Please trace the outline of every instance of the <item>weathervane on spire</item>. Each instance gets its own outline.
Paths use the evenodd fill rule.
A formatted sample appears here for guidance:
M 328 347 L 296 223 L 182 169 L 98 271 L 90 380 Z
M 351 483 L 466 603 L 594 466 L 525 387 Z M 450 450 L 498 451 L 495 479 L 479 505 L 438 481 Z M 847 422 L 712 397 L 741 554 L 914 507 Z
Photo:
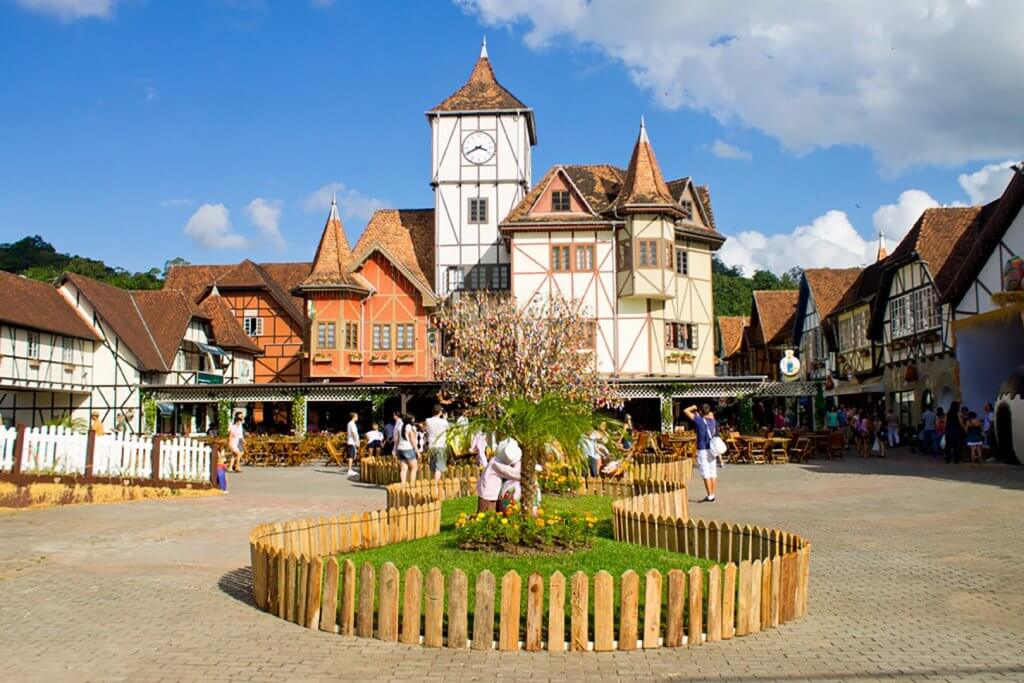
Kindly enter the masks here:
M 480 54 L 480 58 L 484 59 L 488 59 L 487 42 L 486 36 L 484 36 L 482 41 L 482 45 Z
M 879 230 L 878 237 L 878 250 L 876 258 L 876 261 L 880 261 L 886 258 L 888 254 L 885 242 L 884 234 L 882 230 Z
M 649 144 L 649 139 L 647 134 L 644 115 L 641 115 L 640 138 L 640 142 Z

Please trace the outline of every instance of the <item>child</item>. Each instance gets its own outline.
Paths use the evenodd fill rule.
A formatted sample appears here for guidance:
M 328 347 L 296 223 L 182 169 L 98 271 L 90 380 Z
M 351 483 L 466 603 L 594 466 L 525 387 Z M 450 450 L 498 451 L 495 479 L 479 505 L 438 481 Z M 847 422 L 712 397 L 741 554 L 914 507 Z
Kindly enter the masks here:
M 367 450 L 376 452 L 378 455 L 383 443 L 384 435 L 379 429 L 378 423 L 374 422 L 371 426 L 371 430 L 367 431 L 365 435 L 367 442 Z
M 227 482 L 226 480 L 227 466 L 218 453 L 217 456 L 217 463 L 216 467 L 217 473 L 217 485 L 220 490 L 226 493 L 227 491 Z
M 968 416 L 966 436 L 966 445 L 968 446 L 970 455 L 970 461 L 972 465 L 980 465 L 982 461 L 982 451 L 984 443 L 984 433 L 982 423 L 976 412 L 972 411 Z

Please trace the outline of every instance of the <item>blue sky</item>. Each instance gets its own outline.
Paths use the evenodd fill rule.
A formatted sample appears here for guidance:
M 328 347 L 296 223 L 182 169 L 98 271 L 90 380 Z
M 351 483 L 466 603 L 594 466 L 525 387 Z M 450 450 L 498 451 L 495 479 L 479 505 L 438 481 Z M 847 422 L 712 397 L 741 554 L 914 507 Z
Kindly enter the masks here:
M 1008 94 L 996 63 L 1020 75 L 1024 52 L 1013 46 L 1022 22 L 1009 3 L 991 2 L 985 16 L 958 16 L 952 25 L 974 55 L 970 26 L 992 26 L 993 13 L 1006 12 L 1007 39 L 986 35 L 986 59 L 963 75 L 962 95 L 934 89 L 934 104 L 920 105 L 921 69 L 903 70 L 905 62 L 942 67 L 943 55 L 962 48 L 926 32 L 904 14 L 878 16 L 902 58 L 857 49 L 842 14 L 818 19 L 825 46 L 809 61 L 805 42 L 788 39 L 800 16 L 766 33 L 754 17 L 738 20 L 704 7 L 652 3 L 642 18 L 625 4 L 515 0 L 445 3 L 261 2 L 257 0 L 135 1 L 101 0 L 12 0 L 0 5 L 0 242 L 38 233 L 62 249 L 133 269 L 149 269 L 177 255 L 196 263 L 311 259 L 326 215 L 323 188 L 334 182 L 350 239 L 355 240 L 373 207 L 429 207 L 429 129 L 422 113 L 465 82 L 486 33 L 493 66 L 501 82 L 536 111 L 539 143 L 534 152 L 535 179 L 552 163 L 609 162 L 625 166 L 643 113 L 666 177 L 689 175 L 711 188 L 719 229 L 730 236 L 726 259 L 744 266 L 851 265 L 865 261 L 878 228 L 897 240 L 924 206 L 987 200 L 999 192 L 1006 162 L 1024 157 L 1024 127 L 1019 124 L 1021 88 Z M 987 93 L 1018 114 L 1016 120 L 979 104 Z M 697 37 L 672 29 L 677 20 L 704 27 Z

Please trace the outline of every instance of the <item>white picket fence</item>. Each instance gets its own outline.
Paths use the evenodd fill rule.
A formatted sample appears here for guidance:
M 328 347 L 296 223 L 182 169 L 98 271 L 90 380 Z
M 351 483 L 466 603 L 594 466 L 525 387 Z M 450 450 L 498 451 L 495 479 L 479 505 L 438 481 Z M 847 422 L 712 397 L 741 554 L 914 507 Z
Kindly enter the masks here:
M 85 474 L 88 436 L 62 427 L 45 426 L 25 430 L 25 450 L 21 466 L 21 472 L 35 474 Z M 97 436 L 93 457 L 93 475 L 101 477 L 152 478 L 152 437 L 121 434 Z M 211 447 L 188 437 L 162 438 L 160 448 L 159 479 L 205 482 L 209 480 Z M 12 471 L 17 430 L 13 428 L 0 429 L 0 471 Z

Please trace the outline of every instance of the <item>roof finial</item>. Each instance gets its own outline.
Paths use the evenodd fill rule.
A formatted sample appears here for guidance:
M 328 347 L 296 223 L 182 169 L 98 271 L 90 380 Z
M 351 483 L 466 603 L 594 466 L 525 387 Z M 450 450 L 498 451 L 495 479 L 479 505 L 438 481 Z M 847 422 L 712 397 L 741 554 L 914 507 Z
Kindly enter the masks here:
M 649 144 L 649 140 L 646 129 L 645 120 L 644 116 L 642 114 L 641 119 L 641 124 L 640 129 L 639 142 Z
M 480 59 L 488 59 L 487 42 L 486 36 L 484 36 L 482 41 L 482 45 L 480 55 Z
M 886 258 L 888 254 L 885 242 L 884 234 L 882 230 L 879 230 L 878 237 L 879 240 L 877 256 L 876 257 L 876 261 L 880 261 Z
M 335 191 L 332 195 L 332 200 L 330 212 L 328 220 L 329 222 L 335 220 L 340 221 L 337 208 L 336 195 Z

